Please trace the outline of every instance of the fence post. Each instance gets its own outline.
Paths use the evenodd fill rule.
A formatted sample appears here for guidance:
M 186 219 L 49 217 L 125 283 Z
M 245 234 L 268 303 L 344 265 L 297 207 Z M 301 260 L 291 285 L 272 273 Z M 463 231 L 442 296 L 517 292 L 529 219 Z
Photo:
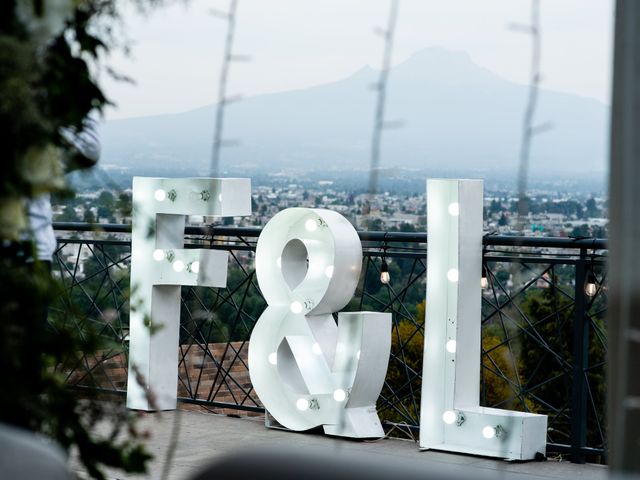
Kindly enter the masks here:
M 575 312 L 573 324 L 573 336 L 572 349 L 573 365 L 571 399 L 571 463 L 586 463 L 583 449 L 586 445 L 587 423 L 587 386 L 586 371 L 588 367 L 589 329 L 586 312 L 586 298 L 585 289 L 587 254 L 586 249 L 582 248 L 580 252 L 580 256 L 575 266 L 575 287 L 574 291 L 575 307 Z

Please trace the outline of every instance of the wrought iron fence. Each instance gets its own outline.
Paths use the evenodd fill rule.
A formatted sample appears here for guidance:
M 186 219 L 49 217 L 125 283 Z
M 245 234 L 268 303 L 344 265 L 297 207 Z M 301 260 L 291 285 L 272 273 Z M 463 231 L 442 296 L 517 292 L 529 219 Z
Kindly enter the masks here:
M 573 462 L 606 461 L 605 398 L 606 336 L 606 246 L 604 240 L 484 236 L 484 269 L 487 284 L 482 291 L 482 334 L 481 405 L 543 413 L 549 415 L 548 452 L 569 453 Z M 183 403 L 228 413 L 261 414 L 265 412 L 251 385 L 247 365 L 248 340 L 254 323 L 266 305 L 257 284 L 252 264 L 259 228 L 227 228 L 207 226 L 185 228 L 185 247 L 228 250 L 230 260 L 227 287 L 222 289 L 182 287 L 179 386 L 179 398 Z M 55 224 L 59 239 L 54 270 L 65 290 L 50 314 L 75 324 L 80 332 L 90 324 L 112 340 L 110 349 L 85 358 L 66 373 L 69 384 L 123 394 L 126 389 L 127 370 L 130 242 L 128 225 Z M 392 346 L 388 374 L 377 406 L 389 435 L 416 436 L 419 422 L 425 311 L 426 233 L 360 232 L 364 254 L 362 273 L 355 297 L 345 309 L 392 312 L 393 321 Z M 384 256 L 392 279 L 387 285 L 380 282 L 380 266 Z

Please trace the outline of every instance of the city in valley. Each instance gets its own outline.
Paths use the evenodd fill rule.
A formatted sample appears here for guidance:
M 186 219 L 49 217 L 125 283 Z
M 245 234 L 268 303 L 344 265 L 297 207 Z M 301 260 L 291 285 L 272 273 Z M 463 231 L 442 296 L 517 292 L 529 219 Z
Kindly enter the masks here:
M 375 231 L 426 231 L 426 200 L 423 173 L 402 172 L 394 177 L 382 177 L 378 193 L 372 195 L 366 192 L 366 174 L 330 172 L 323 175 L 310 173 L 251 174 L 252 181 L 252 216 L 205 220 L 209 223 L 242 226 L 264 226 L 278 211 L 293 207 L 324 208 L 337 211 L 346 217 L 358 230 Z M 506 235 L 607 238 L 608 204 L 606 195 L 598 181 L 560 180 L 533 183 L 527 193 L 527 216 L 518 218 L 518 193 L 508 181 L 486 180 L 484 196 L 484 233 Z M 130 223 L 131 197 L 130 178 L 113 175 L 106 182 L 104 176 L 78 182 L 75 196 L 54 199 L 54 222 L 116 223 Z M 203 218 L 190 218 L 189 223 L 201 223 Z M 194 176 L 173 174 L 166 177 Z M 231 176 L 243 176 L 236 172 L 231 172 Z

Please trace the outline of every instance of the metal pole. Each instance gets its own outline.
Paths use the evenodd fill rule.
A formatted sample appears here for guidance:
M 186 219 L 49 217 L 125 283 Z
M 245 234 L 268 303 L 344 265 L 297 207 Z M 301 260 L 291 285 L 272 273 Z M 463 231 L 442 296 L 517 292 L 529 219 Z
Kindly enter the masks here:
M 618 0 L 616 6 L 614 71 L 611 134 L 610 193 L 610 246 L 608 332 L 609 351 L 608 420 L 609 455 L 611 470 L 614 474 L 640 474 L 640 380 L 638 369 L 640 358 L 640 218 L 637 212 L 640 199 L 640 4 L 637 0 Z
M 583 450 L 586 446 L 586 436 L 587 424 L 586 420 L 587 408 L 587 393 L 586 372 L 588 365 L 589 331 L 586 313 L 585 283 L 587 254 L 585 249 L 580 249 L 580 258 L 575 267 L 575 288 L 574 292 L 575 308 L 573 327 L 573 366 L 571 400 L 571 462 L 576 463 L 585 463 L 585 458 Z

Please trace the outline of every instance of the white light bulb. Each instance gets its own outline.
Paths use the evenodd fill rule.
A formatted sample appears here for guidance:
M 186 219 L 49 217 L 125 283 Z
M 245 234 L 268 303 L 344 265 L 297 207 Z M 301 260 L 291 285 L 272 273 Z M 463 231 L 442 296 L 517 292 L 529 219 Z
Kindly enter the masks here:
M 332 265 L 330 265 L 325 268 L 325 276 L 328 278 L 332 278 L 333 276 L 334 270 L 334 266 Z
M 162 249 L 156 249 L 155 251 L 154 249 L 153 256 L 154 260 L 159 261 L 163 261 L 161 260 L 165 259 L 165 251 Z
M 174 271 L 179 272 L 181 272 L 184 268 L 184 264 L 182 261 L 178 260 L 177 259 L 174 263 L 173 261 L 173 267 Z
M 455 353 L 456 351 L 456 341 L 454 340 L 448 340 L 446 344 L 446 350 L 450 353 Z
M 305 223 L 305 227 L 307 231 L 312 232 L 317 230 L 318 226 L 318 224 L 316 220 L 314 219 L 308 219 Z
M 317 342 L 312 345 L 312 352 L 317 355 L 321 355 L 322 353 L 322 351 L 320 346 Z
M 199 261 L 195 261 L 191 263 L 191 271 L 194 273 L 198 273 L 199 271 Z
M 356 357 L 359 361 L 361 355 L 361 351 L 359 349 L 356 353 Z
M 448 207 L 448 211 L 450 215 L 455 216 L 459 216 L 460 210 L 460 206 L 458 202 L 452 202 Z
M 344 401 L 346 398 L 346 392 L 342 389 L 338 389 L 334 391 L 333 396 L 333 397 L 335 401 L 340 402 Z
M 275 352 L 273 352 L 268 355 L 268 362 L 273 365 L 277 365 L 277 353 Z
M 290 306 L 290 310 L 294 313 L 301 313 L 303 308 L 302 304 L 298 301 L 293 301 Z
M 482 434 L 484 438 L 489 439 L 494 438 L 496 435 L 496 428 L 495 428 L 491 426 L 485 426 L 482 431 Z
M 488 286 L 488 281 L 487 277 L 481 277 L 481 282 L 480 284 L 482 289 L 486 289 Z
M 222 194 L 219 194 L 218 197 L 218 199 L 221 203 L 222 201 Z
M 303 398 L 301 398 L 297 400 L 296 405 L 297 409 L 304 411 L 308 409 L 310 405 L 310 403 L 307 399 Z
M 281 257 L 278 257 L 276 260 L 276 264 L 278 268 L 281 268 L 282 264 L 282 260 Z
M 451 282 L 457 282 L 459 278 L 459 273 L 457 269 L 453 268 L 453 269 L 448 270 L 447 275 L 448 280 Z
M 450 425 L 456 422 L 457 418 L 457 414 L 453 411 L 449 410 L 443 413 L 442 418 L 442 419 L 444 423 Z
M 165 190 L 161 189 L 157 189 L 154 193 L 154 198 L 158 201 L 164 201 L 166 198 L 166 194 Z

